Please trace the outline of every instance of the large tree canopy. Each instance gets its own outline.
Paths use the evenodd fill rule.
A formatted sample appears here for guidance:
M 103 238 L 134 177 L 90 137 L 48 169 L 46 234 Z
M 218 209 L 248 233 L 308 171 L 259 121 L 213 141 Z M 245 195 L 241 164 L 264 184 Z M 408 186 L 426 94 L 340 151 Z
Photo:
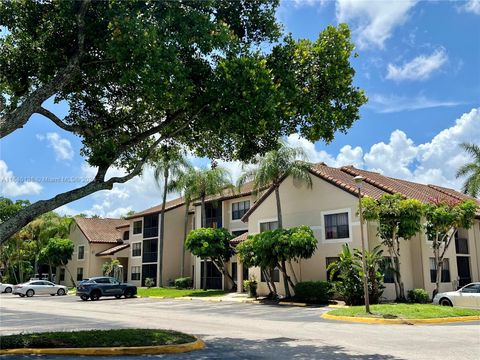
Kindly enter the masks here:
M 358 108 L 367 101 L 363 91 L 353 85 L 354 71 L 350 64 L 353 48 L 348 27 L 342 24 L 337 27 L 330 26 L 320 33 L 317 40 L 295 40 L 289 35 L 283 36 L 274 15 L 279 0 L 131 1 L 38 1 L 28 0 L 0 2 L 0 26 L 7 30 L 0 39 L 0 136 L 4 137 L 25 125 L 33 113 L 41 114 L 60 127 L 81 137 L 83 145 L 81 153 L 98 171 L 93 181 L 84 186 L 31 205 L 0 226 L 0 240 L 3 241 L 39 214 L 103 189 L 111 189 L 113 184 L 127 181 L 140 173 L 143 165 L 157 145 L 167 141 L 184 145 L 198 155 L 213 158 L 246 160 L 275 148 L 279 137 L 297 132 L 312 141 L 333 139 L 336 130 L 346 131 L 359 116 Z M 43 106 L 44 101 L 53 97 L 57 101 L 67 101 L 69 108 L 68 115 L 62 119 Z M 106 171 L 113 166 L 121 167 L 128 173 L 124 176 L 106 179 Z

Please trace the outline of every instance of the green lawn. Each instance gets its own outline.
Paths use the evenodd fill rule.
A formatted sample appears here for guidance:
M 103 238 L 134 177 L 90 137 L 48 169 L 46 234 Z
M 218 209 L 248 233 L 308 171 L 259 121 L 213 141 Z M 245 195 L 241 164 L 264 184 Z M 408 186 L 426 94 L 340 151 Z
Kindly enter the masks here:
M 170 298 L 181 297 L 212 297 L 221 296 L 225 294 L 225 292 L 221 290 L 209 290 L 187 289 L 165 288 L 138 288 L 137 292 L 139 296 L 147 297 L 150 296 L 166 297 Z
M 50 332 L 12 335 L 2 336 L 0 344 L 0 349 L 29 348 L 68 348 L 101 347 L 116 347 L 123 346 L 127 347 L 142 346 L 152 346 L 178 344 L 182 344 L 192 342 L 196 340 L 193 336 L 178 332 L 169 330 L 145 329 L 118 329 L 114 330 L 93 330 L 69 332 Z
M 353 307 L 337 309 L 329 312 L 328 315 L 341 316 L 365 317 L 388 318 L 415 319 L 444 318 L 449 317 L 472 316 L 480 316 L 480 310 L 467 309 L 427 304 L 381 304 L 370 306 L 372 314 L 366 314 L 364 306 L 353 306 Z

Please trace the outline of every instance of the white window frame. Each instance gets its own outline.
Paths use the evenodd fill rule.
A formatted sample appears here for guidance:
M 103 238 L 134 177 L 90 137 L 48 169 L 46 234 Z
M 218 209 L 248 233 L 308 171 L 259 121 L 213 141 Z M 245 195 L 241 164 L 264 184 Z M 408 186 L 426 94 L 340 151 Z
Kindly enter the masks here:
M 258 220 L 258 233 L 262 232 L 261 231 L 260 223 L 261 224 L 263 223 L 276 222 L 274 221 L 278 222 L 278 218 L 270 218 L 268 219 L 264 219 Z
M 237 223 L 242 222 L 241 218 L 239 219 L 233 219 L 233 205 L 237 203 L 246 202 L 248 201 L 250 203 L 249 206 L 249 210 L 251 205 L 251 200 L 247 198 L 247 199 L 237 201 L 233 202 L 230 203 L 230 221 L 234 223 Z M 247 212 L 249 211 L 248 209 Z
M 134 236 L 143 235 L 143 217 L 142 219 L 133 221 L 132 226 L 132 235 Z M 137 222 L 141 222 L 141 232 L 139 233 L 135 233 L 134 231 L 135 227 L 135 223 Z
M 348 243 L 353 241 L 352 223 L 351 208 L 342 208 L 344 209 L 339 209 L 324 211 L 321 212 L 321 229 L 322 227 L 321 235 L 321 239 L 322 243 L 326 244 L 343 243 Z M 326 236 L 325 215 L 332 215 L 337 214 L 344 213 L 346 212 L 348 214 L 349 236 L 348 238 L 331 239 L 327 239 Z
M 130 268 L 130 281 L 141 281 L 142 277 L 142 266 L 140 265 L 132 265 Z M 140 279 L 136 280 L 132 280 L 131 278 L 133 274 L 134 274 L 132 270 L 133 270 L 134 267 L 138 267 L 139 269 L 139 270 L 138 274 L 140 275 Z M 136 272 L 135 274 L 137 274 Z
M 142 250 L 143 252 L 142 245 L 142 241 L 136 241 L 131 243 L 131 258 L 141 258 L 142 256 Z M 140 243 L 140 255 L 138 256 L 133 256 L 133 250 L 134 246 L 133 245 L 137 243 Z
M 78 245 L 77 254 L 77 261 L 84 261 L 86 256 L 84 255 L 86 254 L 85 249 L 85 245 Z M 81 248 L 79 247 L 83 247 L 83 258 L 79 258 L 80 253 L 79 249 Z

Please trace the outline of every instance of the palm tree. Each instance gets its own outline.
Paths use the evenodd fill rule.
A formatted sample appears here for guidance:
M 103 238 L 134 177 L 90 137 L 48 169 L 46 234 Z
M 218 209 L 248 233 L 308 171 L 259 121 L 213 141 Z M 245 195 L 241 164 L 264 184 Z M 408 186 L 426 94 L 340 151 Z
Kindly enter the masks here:
M 478 197 L 480 194 L 480 146 L 472 143 L 461 143 L 460 146 L 461 148 L 473 157 L 473 161 L 462 166 L 458 170 L 456 175 L 457 177 L 462 177 L 469 176 L 466 180 L 463 185 L 462 191 L 467 194 L 473 197 Z
M 175 178 L 185 168 L 189 166 L 188 162 L 184 159 L 182 152 L 179 147 L 164 145 L 159 150 L 154 173 L 154 177 L 159 187 L 161 182 L 163 179 L 163 198 L 160 222 L 159 247 L 159 287 L 163 287 L 163 259 L 164 237 L 165 211 L 167 194 L 169 192 L 168 185 L 170 180 Z
M 229 171 L 226 169 L 218 166 L 214 163 L 212 163 L 212 169 L 206 169 L 194 170 L 195 172 L 192 176 L 191 191 L 190 195 L 200 200 L 201 204 L 201 227 L 206 228 L 206 214 L 205 207 L 206 199 L 208 196 L 220 194 L 227 189 L 232 189 L 231 177 Z M 207 288 L 206 280 L 207 274 L 207 264 L 204 259 L 204 270 L 203 285 L 202 287 L 205 291 Z
M 248 181 L 254 181 L 253 188 L 256 193 L 268 187 L 273 187 L 276 199 L 277 216 L 278 228 L 283 228 L 282 214 L 279 187 L 284 178 L 290 176 L 298 183 L 306 184 L 308 188 L 312 188 L 313 184 L 310 174 L 311 163 L 306 162 L 306 154 L 302 148 L 293 148 L 288 146 L 280 140 L 278 149 L 269 152 L 263 157 L 258 157 L 255 161 L 257 166 L 244 172 L 240 177 L 238 181 L 238 187 Z M 291 297 L 286 270 L 285 261 L 282 261 L 281 266 L 285 288 L 285 293 L 286 297 Z
M 184 268 L 185 266 L 185 243 L 188 233 L 188 225 L 189 211 L 190 205 L 194 195 L 194 185 L 195 181 L 196 171 L 192 166 L 188 166 L 185 170 L 178 174 L 177 178 L 169 183 L 168 188 L 169 192 L 178 192 L 182 194 L 184 201 L 185 206 L 184 223 L 184 230 L 182 246 L 181 269 L 181 277 L 185 276 Z

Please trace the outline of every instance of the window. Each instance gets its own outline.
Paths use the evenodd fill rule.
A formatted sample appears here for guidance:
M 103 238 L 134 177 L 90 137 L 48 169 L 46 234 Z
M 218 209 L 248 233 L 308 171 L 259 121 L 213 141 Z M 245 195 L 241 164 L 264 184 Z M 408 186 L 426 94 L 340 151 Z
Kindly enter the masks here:
M 59 277 L 59 281 L 62 282 L 60 281 L 65 281 L 65 268 L 61 268 L 60 270 Z
M 153 237 L 157 237 L 158 235 L 158 221 L 159 219 L 158 214 L 154 214 L 156 215 L 152 215 L 146 216 L 145 215 L 143 223 L 144 221 L 143 237 L 146 238 Z
M 125 231 L 124 230 L 123 236 L 123 240 L 129 240 L 129 230 Z
M 277 268 L 276 267 L 273 271 L 273 280 L 274 282 L 278 282 L 280 281 L 279 278 L 280 278 L 279 269 Z M 265 274 L 266 270 L 262 268 L 261 271 L 261 282 L 267 282 L 267 277 L 266 279 Z M 270 276 L 269 272 L 267 275 Z
M 232 270 L 231 275 L 232 273 L 232 277 L 236 282 L 238 274 L 237 262 L 232 262 L 231 265 Z M 245 280 L 247 280 L 246 278 Z
M 141 271 L 140 266 L 132 266 L 131 271 L 131 280 L 133 281 L 137 281 L 141 279 Z
M 232 220 L 237 220 L 242 218 L 245 213 L 249 210 L 250 206 L 250 202 L 248 199 L 247 201 L 243 201 L 234 203 L 232 203 Z
M 98 278 L 94 280 L 95 283 L 102 284 L 108 284 L 110 283 L 110 279 L 106 277 L 101 277 L 103 278 Z
M 83 268 L 77 268 L 77 281 L 79 281 L 83 280 Z
M 325 229 L 325 237 L 327 240 L 336 239 L 342 239 L 349 238 L 349 231 L 348 212 L 341 213 L 324 215 Z
M 444 257 L 443 261 L 441 280 L 442 283 L 448 282 L 452 281 L 450 279 L 450 277 L 449 259 Z M 430 258 L 430 274 L 431 282 L 434 283 L 436 282 L 437 270 L 435 265 L 435 259 L 434 258 Z
M 218 228 L 222 227 L 222 217 L 221 204 L 220 202 L 216 202 L 214 203 L 209 203 L 205 204 L 206 223 L 206 227 L 209 228 Z
M 332 280 L 331 278 L 331 272 L 332 271 L 328 270 L 329 265 L 335 262 L 339 261 L 340 258 L 338 257 L 326 257 L 326 261 L 327 277 L 327 281 L 340 281 L 338 272 L 337 274 L 336 272 L 333 278 Z
M 272 221 L 268 222 L 264 222 L 260 223 L 260 232 L 269 231 L 273 230 L 278 229 L 278 221 Z
M 466 286 L 460 291 L 463 293 L 480 293 L 480 284 L 471 284 Z
M 132 243 L 132 257 L 137 257 L 141 256 L 141 242 L 134 242 L 136 243 Z
M 241 235 L 249 231 L 247 230 L 234 230 L 233 232 L 232 230 L 232 235 L 234 235 L 236 237 Z
M 158 247 L 158 239 L 151 239 L 147 240 L 143 240 L 143 248 L 142 261 L 145 263 L 155 262 L 157 261 Z M 152 276 L 147 276 L 150 277 Z
M 142 286 L 145 286 L 145 281 L 148 277 L 149 278 L 153 279 L 154 283 L 157 284 L 157 265 L 155 264 L 146 264 L 142 265 L 142 273 L 141 277 L 142 281 Z
M 460 238 L 456 237 L 455 239 L 455 243 L 456 253 L 459 254 L 469 254 L 468 241 L 466 238 Z
M 390 257 L 383 257 L 382 261 L 380 265 L 380 272 L 383 273 L 384 279 L 384 283 L 394 283 L 394 277 L 395 269 L 398 268 L 398 258 L 395 257 L 395 267 L 392 266 L 392 262 Z
M 133 224 L 133 234 L 141 234 L 142 232 L 142 222 L 141 220 L 139 221 L 135 221 Z
M 84 258 L 84 246 L 82 245 L 80 246 L 78 246 L 78 260 L 83 260 Z

